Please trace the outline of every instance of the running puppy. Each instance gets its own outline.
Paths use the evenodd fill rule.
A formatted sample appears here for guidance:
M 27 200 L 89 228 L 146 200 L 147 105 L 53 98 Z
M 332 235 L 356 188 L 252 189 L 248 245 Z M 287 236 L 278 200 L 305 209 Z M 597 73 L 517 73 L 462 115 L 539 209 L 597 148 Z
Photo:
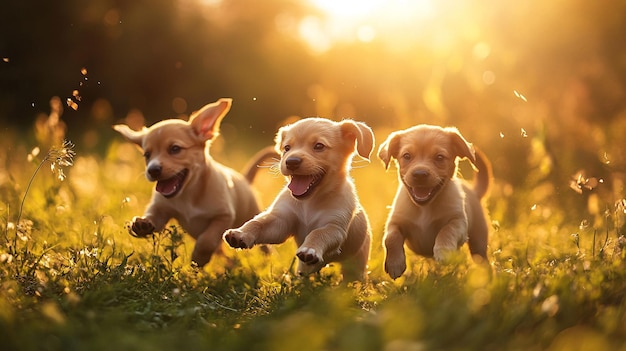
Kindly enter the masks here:
M 386 225 L 384 238 L 385 254 L 385 270 L 394 280 L 402 275 L 406 269 L 406 261 L 404 243 L 417 254 L 441 260 L 451 251 L 456 250 L 467 241 L 471 254 L 486 260 L 488 228 L 480 200 L 488 190 L 491 177 L 491 167 L 486 157 L 463 138 L 456 128 L 425 125 L 419 125 L 408 129 L 391 133 L 385 142 L 380 146 L 378 155 L 388 169 L 391 160 L 395 158 L 400 182 Z M 457 169 L 458 159 L 468 158 L 478 172 L 473 185 L 469 185 L 457 177 Z
M 210 261 L 212 254 L 219 251 L 222 240 L 222 234 L 225 230 L 238 226 L 259 213 L 259 206 L 250 186 L 257 169 L 257 165 L 265 159 L 273 156 L 279 157 L 273 149 L 267 148 L 259 152 L 251 161 L 242 175 L 212 159 L 209 153 L 210 143 L 219 133 L 219 124 L 231 107 L 232 100 L 224 98 L 203 107 L 191 115 L 189 121 L 170 119 L 159 122 L 148 128 L 144 127 L 141 131 L 135 131 L 122 124 L 112 127 L 127 139 L 141 147 L 146 163 L 146 176 L 148 180 L 156 182 L 151 201 L 142 217 L 134 217 L 131 226 L 132 234 L 138 237 L 145 237 L 155 232 L 161 231 L 170 219 L 174 218 L 196 241 L 191 259 L 201 267 Z
M 280 171 L 288 180 L 288 185 L 282 190 L 269 208 L 239 228 L 224 232 L 224 238 L 233 248 L 250 248 L 257 244 L 276 244 L 285 242 L 292 235 L 298 246 L 296 254 L 299 260 L 298 273 L 303 274 L 317 272 L 328 263 L 342 261 L 342 271 L 345 281 L 365 280 L 370 247 L 371 229 L 366 215 L 358 200 L 354 185 L 348 173 L 355 150 L 362 157 L 369 160 L 374 144 L 374 136 L 371 129 L 364 123 L 347 120 L 336 122 L 321 118 L 306 118 L 293 124 L 280 128 L 276 136 L 276 149 L 281 154 Z

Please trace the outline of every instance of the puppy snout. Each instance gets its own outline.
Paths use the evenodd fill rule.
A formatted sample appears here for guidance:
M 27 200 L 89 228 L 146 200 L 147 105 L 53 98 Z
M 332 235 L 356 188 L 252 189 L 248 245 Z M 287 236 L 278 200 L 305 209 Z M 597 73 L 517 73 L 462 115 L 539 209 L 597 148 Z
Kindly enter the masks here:
M 150 178 L 154 180 L 160 177 L 162 172 L 162 167 L 159 165 L 152 165 L 148 167 L 147 172 Z
M 416 169 L 418 170 L 414 170 L 411 174 L 415 181 L 421 183 L 421 182 L 425 182 L 429 177 L 430 174 L 428 170 L 424 169 Z
M 293 156 L 286 158 L 285 162 L 287 169 L 292 170 L 298 169 L 302 162 L 302 159 L 299 157 Z

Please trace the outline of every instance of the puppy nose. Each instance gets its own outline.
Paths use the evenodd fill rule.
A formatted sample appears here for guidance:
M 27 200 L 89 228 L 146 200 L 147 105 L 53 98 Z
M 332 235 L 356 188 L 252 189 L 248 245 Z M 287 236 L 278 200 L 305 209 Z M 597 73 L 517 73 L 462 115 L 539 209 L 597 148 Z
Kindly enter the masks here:
M 412 174 L 413 178 L 418 181 L 423 181 L 427 179 L 429 175 L 429 171 L 423 169 L 419 169 L 412 172 Z
M 150 177 L 154 179 L 158 178 L 161 174 L 162 170 L 162 167 L 159 165 L 153 165 L 149 167 L 147 171 Z
M 292 170 L 294 170 L 298 168 L 302 162 L 302 158 L 293 156 L 286 159 L 285 163 L 287 167 L 287 169 Z

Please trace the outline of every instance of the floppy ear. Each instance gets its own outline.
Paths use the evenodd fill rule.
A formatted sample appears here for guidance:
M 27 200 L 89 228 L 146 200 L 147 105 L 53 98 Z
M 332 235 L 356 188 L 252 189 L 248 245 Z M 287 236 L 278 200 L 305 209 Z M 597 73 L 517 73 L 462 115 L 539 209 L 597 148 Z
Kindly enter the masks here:
M 350 120 L 345 120 L 340 123 L 341 132 L 345 139 L 347 137 L 356 141 L 356 149 L 358 154 L 362 157 L 369 160 L 372 151 L 374 146 L 374 135 L 370 127 L 362 122 L 357 122 Z
M 222 98 L 215 102 L 206 105 L 191 115 L 189 121 L 195 133 L 205 141 L 215 138 L 219 133 L 219 129 L 221 121 L 230 109 L 233 100 L 229 98 Z
M 113 125 L 113 129 L 121 134 L 129 141 L 136 144 L 141 148 L 146 129 L 148 128 L 144 127 L 141 131 L 137 131 L 133 130 L 128 126 L 124 124 Z
M 473 145 L 464 139 L 464 138 L 456 128 L 449 127 L 445 129 L 449 134 L 456 156 L 463 158 L 467 158 L 472 164 L 474 166 L 476 162 L 475 153 Z
M 397 132 L 392 132 L 388 137 L 380 146 L 378 152 L 378 156 L 384 163 L 387 170 L 390 162 L 392 158 L 397 158 L 397 155 L 399 146 L 400 136 Z

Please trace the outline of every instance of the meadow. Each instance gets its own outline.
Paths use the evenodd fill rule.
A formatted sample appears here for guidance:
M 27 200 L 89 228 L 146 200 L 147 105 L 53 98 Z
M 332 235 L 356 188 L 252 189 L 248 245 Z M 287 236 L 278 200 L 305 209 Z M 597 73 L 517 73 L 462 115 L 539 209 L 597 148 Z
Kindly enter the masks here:
M 191 240 L 175 222 L 150 239 L 135 239 L 128 234 L 127 223 L 132 216 L 141 214 L 150 197 L 151 185 L 143 176 L 143 161 L 135 146 L 114 139 L 103 156 L 75 153 L 71 144 L 51 145 L 49 151 L 30 148 L 9 136 L 4 142 L 0 215 L 0 348 L 8 350 L 162 350 L 174 349 L 243 350 L 626 350 L 626 241 L 623 236 L 624 200 L 609 205 L 598 222 L 563 223 L 563 209 L 543 207 L 530 202 L 515 214 L 516 221 L 504 220 L 508 202 L 497 179 L 486 205 L 494 222 L 489 244 L 489 268 L 472 263 L 464 247 L 454 259 L 443 264 L 408 253 L 408 271 L 394 282 L 384 272 L 381 240 L 385 217 L 397 185 L 395 169 L 386 172 L 379 160 L 355 161 L 352 174 L 374 230 L 369 279 L 366 283 L 342 283 L 336 266 L 325 267 L 320 274 L 308 277 L 293 276 L 295 245 L 291 242 L 273 247 L 268 255 L 260 250 L 236 251 L 224 246 L 224 255 L 213 259 L 203 270 L 190 265 Z M 285 181 L 269 169 L 263 169 L 255 183 L 263 204 L 267 205 Z M 214 157 L 235 168 L 242 167 L 251 152 L 222 148 L 216 143 Z M 519 202 L 529 198 L 533 189 L 520 189 L 515 192 Z

